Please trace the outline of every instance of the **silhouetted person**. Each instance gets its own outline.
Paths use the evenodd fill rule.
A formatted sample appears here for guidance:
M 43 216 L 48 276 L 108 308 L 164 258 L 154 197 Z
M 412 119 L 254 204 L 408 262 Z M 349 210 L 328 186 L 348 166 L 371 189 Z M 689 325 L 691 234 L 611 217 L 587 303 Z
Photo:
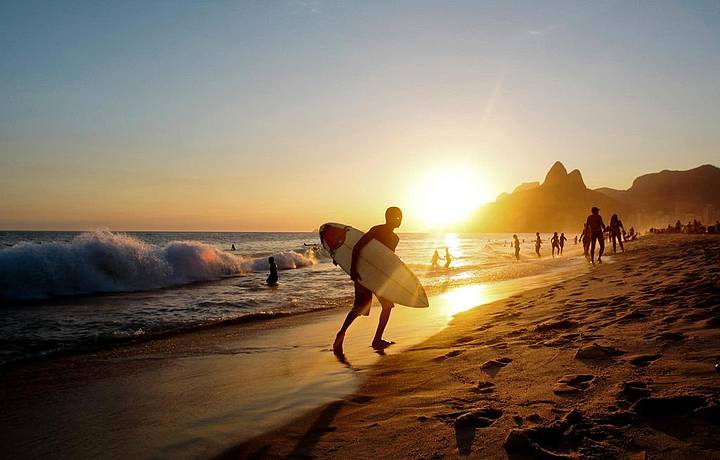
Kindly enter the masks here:
M 599 213 L 599 208 L 595 207 L 592 207 L 591 212 L 587 219 L 587 225 L 590 235 L 590 262 L 594 264 L 594 253 L 596 240 L 599 242 L 598 263 L 602 263 L 601 258 L 604 253 L 604 247 L 605 245 L 603 233 L 606 227 Z
M 437 250 L 435 250 L 433 255 L 431 259 L 431 264 L 432 268 L 438 268 L 439 266 L 439 261 L 441 258 Z
M 574 238 L 574 245 L 577 245 L 578 243 L 578 238 L 577 234 Z
M 560 255 L 564 254 L 563 253 L 563 252 L 565 241 L 567 241 L 567 239 L 564 235 L 564 233 L 561 233 L 559 240 L 560 250 Z
M 583 227 L 583 229 L 580 236 L 580 239 L 583 244 L 583 253 L 586 258 L 589 258 L 590 235 L 590 233 L 587 223 L 586 222 Z
M 236 251 L 236 248 L 234 244 L 232 244 L 231 247 L 231 251 Z
M 535 251 L 538 257 L 541 257 L 540 252 L 540 248 L 542 244 L 542 240 L 541 240 L 539 232 L 536 232 Z
M 513 237 L 513 242 L 516 260 L 520 261 L 520 254 L 519 256 L 520 250 L 520 242 L 516 234 L 514 234 Z
M 374 239 L 380 242 L 394 252 L 399 241 L 399 237 L 393 231 L 401 225 L 402 219 L 402 211 L 396 207 L 389 207 L 385 213 L 385 223 L 373 227 L 359 239 L 353 248 L 351 263 L 351 278 L 354 282 L 355 296 L 354 304 L 337 334 L 332 348 L 336 354 L 341 355 L 345 333 L 354 320 L 360 315 L 369 316 L 373 293 L 360 284 L 362 280 L 357 272 L 357 263 L 360 252 L 368 243 Z M 387 324 L 394 304 L 390 301 L 381 297 L 377 297 L 382 308 L 377 329 L 371 345 L 375 350 L 381 350 L 395 343 L 381 339 Z
M 610 225 L 609 225 L 612 244 L 613 246 L 613 253 L 616 253 L 616 241 L 619 242 L 622 251 L 624 252 L 623 240 L 621 230 L 624 231 L 623 225 L 617 214 L 613 214 L 610 221 Z
M 445 251 L 445 255 L 444 259 L 445 261 L 444 268 L 448 269 L 450 266 L 453 260 L 453 258 L 451 254 L 450 255 L 449 250 L 446 246 Z
M 269 265 L 270 273 L 266 281 L 267 285 L 276 285 L 278 282 L 278 269 L 273 257 L 269 257 L 268 261 Z
M 553 236 L 551 239 L 552 255 L 554 258 L 555 254 L 556 249 L 559 256 L 560 251 L 559 238 L 557 232 L 554 232 Z

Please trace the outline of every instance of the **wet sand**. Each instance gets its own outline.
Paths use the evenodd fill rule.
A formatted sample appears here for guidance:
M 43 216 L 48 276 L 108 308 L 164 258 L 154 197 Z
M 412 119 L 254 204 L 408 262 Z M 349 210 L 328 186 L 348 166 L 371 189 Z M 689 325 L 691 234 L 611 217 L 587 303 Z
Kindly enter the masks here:
M 626 244 L 626 252 L 613 257 L 613 262 L 593 267 L 589 274 L 547 288 L 540 288 L 457 315 L 449 327 L 415 347 L 380 359 L 371 369 L 364 384 L 354 394 L 299 417 L 283 427 L 228 449 L 221 458 L 459 458 L 478 458 L 701 459 L 720 458 L 720 376 L 713 367 L 720 354 L 720 238 L 711 236 L 657 235 Z
M 369 347 L 379 311 L 375 309 L 369 318 L 359 318 L 349 331 L 346 341 L 346 362 L 339 362 L 330 349 L 330 344 L 347 311 L 327 311 L 241 325 L 215 328 L 82 355 L 57 357 L 16 367 L 0 374 L 0 399 L 4 413 L 0 420 L 0 439 L 4 454 L 14 458 L 158 458 L 208 458 L 222 453 L 238 443 L 283 425 L 301 414 L 352 395 L 367 377 L 373 378 L 376 361 L 405 355 L 406 350 L 441 331 L 458 312 L 540 286 L 551 285 L 585 270 L 584 264 L 569 257 L 548 273 L 516 280 L 468 286 L 443 292 L 431 298 L 431 309 L 395 308 L 385 337 L 398 341 L 381 357 Z

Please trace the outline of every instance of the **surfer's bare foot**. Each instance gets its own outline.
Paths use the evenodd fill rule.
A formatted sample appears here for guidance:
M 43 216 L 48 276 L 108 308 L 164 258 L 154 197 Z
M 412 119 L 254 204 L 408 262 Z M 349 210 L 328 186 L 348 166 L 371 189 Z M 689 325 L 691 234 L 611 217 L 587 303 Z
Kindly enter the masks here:
M 342 334 L 338 333 L 333 344 L 333 352 L 337 355 L 342 355 L 343 353 L 343 349 L 344 333 Z
M 383 340 L 382 339 L 380 340 L 374 341 L 372 344 L 372 348 L 376 350 L 381 350 L 386 348 L 390 346 L 396 342 Z

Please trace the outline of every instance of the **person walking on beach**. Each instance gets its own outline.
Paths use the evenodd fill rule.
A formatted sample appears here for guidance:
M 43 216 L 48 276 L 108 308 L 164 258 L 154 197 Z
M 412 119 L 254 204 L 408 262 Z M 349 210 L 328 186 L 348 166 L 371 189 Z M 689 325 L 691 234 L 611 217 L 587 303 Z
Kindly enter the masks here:
M 445 261 L 444 268 L 448 269 L 453 260 L 453 258 L 451 254 L 449 252 L 449 248 L 446 247 L 445 250 Z
M 617 214 L 613 214 L 611 218 L 610 225 L 610 232 L 613 248 L 613 253 L 616 254 L 616 239 L 619 243 L 623 253 L 624 251 L 622 232 L 625 231 L 621 220 L 619 219 Z
M 434 269 L 439 268 L 439 261 L 441 258 L 437 250 L 435 250 L 433 255 L 431 259 L 431 267 Z
M 513 242 L 516 260 L 520 261 L 520 254 L 519 256 L 520 250 L 520 242 L 516 234 L 514 234 L 513 237 Z
M 278 284 L 278 269 L 273 257 L 269 257 L 268 261 L 269 265 L 270 273 L 266 281 L 267 285 L 273 286 Z
M 542 244 L 542 240 L 541 240 L 539 232 L 536 232 L 535 251 L 539 259 L 541 257 L 540 252 L 540 248 Z
M 594 264 L 594 256 L 596 240 L 599 242 L 598 263 L 602 263 L 601 258 L 604 252 L 604 248 L 605 244 L 604 239 L 604 232 L 606 227 L 599 213 L 599 208 L 595 207 L 591 207 L 591 215 L 589 215 L 586 222 L 590 236 L 590 262 Z
M 580 235 L 580 241 L 582 242 L 583 246 L 583 253 L 586 258 L 589 258 L 589 254 L 590 236 L 587 223 L 585 223 L 583 227 L 583 229 Z
M 556 249 L 559 256 L 560 250 L 559 240 L 558 233 L 554 232 L 552 239 L 551 237 L 552 256 L 555 257 L 555 253 Z
M 354 289 L 355 297 L 353 307 L 350 311 L 335 338 L 333 345 L 334 354 L 342 355 L 344 338 L 347 330 L 356 318 L 361 315 L 369 316 L 373 293 L 358 282 L 362 280 L 357 271 L 357 263 L 360 252 L 368 243 L 374 239 L 378 241 L 394 252 L 399 242 L 399 237 L 393 231 L 401 225 L 402 219 L 402 211 L 397 207 L 389 207 L 385 213 L 385 223 L 373 227 L 359 239 L 353 248 L 351 263 L 351 278 L 354 282 Z M 376 332 L 371 345 L 376 350 L 381 350 L 393 344 L 394 342 L 383 340 L 382 336 L 389 320 L 390 314 L 394 305 L 391 301 L 378 296 L 382 308 Z
M 578 243 L 578 238 L 577 234 L 574 238 L 574 245 L 577 245 Z
M 565 241 L 567 241 L 567 239 L 564 234 L 562 231 L 559 239 L 560 251 L 560 255 L 564 254 L 563 253 L 563 252 Z

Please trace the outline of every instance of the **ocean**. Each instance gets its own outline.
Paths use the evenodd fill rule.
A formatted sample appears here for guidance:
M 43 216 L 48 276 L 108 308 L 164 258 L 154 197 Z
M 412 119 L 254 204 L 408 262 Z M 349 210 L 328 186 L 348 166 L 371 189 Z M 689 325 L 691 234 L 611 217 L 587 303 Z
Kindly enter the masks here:
M 278 233 L 124 232 L 97 231 L 91 232 L 0 232 L 0 367 L 38 356 L 100 348 L 132 341 L 147 340 L 197 329 L 247 321 L 271 321 L 275 318 L 326 309 L 349 308 L 353 295 L 352 282 L 319 246 L 319 239 L 316 233 Z M 401 234 L 397 253 L 416 273 L 430 295 L 477 283 L 491 283 L 533 276 L 555 270 L 566 270 L 575 258 L 549 258 L 549 235 L 544 235 L 543 259 L 534 255 L 534 235 L 521 234 L 521 262 L 515 261 L 509 234 Z M 435 249 L 443 256 L 446 246 L 454 258 L 450 268 L 432 268 L 429 261 Z M 276 287 L 266 286 L 269 256 L 273 256 L 280 270 L 280 284 Z M 568 240 L 567 249 L 575 253 L 578 247 Z

